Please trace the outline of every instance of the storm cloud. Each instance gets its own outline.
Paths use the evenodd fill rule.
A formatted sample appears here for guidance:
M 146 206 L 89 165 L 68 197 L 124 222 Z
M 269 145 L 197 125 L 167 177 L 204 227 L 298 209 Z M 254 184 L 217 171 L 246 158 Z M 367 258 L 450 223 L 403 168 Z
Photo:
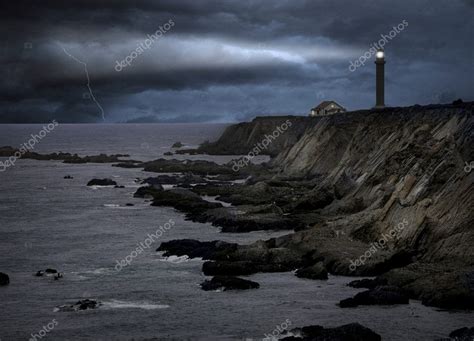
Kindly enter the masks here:
M 367 51 L 371 45 L 405 20 L 409 25 L 386 44 L 386 103 L 395 106 L 448 102 L 458 98 L 472 100 L 474 57 L 472 39 L 474 2 L 470 0 L 435 2 L 427 0 L 400 1 L 282 0 L 267 1 L 167 0 L 137 0 L 133 1 L 105 0 L 34 1 L 16 0 L 0 4 L 0 21 L 3 34 L 0 43 L 0 60 L 3 76 L 0 80 L 0 122 L 46 122 L 55 119 L 59 122 L 193 122 L 231 122 L 249 119 L 258 115 L 307 114 L 310 108 L 323 100 L 335 100 L 349 109 L 369 108 L 374 105 L 374 70 L 373 59 L 351 73 L 348 66 Z M 122 60 L 128 60 L 128 65 L 117 69 Z

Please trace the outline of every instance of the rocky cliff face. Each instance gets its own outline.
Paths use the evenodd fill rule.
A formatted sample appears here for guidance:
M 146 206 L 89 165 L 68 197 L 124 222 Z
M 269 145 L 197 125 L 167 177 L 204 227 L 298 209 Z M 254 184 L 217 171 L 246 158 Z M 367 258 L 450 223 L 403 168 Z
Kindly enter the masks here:
M 417 106 L 402 108 L 389 108 L 379 111 L 360 111 L 319 118 L 290 118 L 298 121 L 294 126 L 297 130 L 281 136 L 272 147 L 270 155 L 275 155 L 270 164 L 275 179 L 305 179 L 316 185 L 293 205 L 295 212 L 318 217 L 309 228 L 269 242 L 273 247 L 286 248 L 311 253 L 314 260 L 322 260 L 330 273 L 350 275 L 383 275 L 389 282 L 405 289 L 414 297 L 421 299 L 427 304 L 450 308 L 474 307 L 474 191 L 473 187 L 474 173 L 467 165 L 474 160 L 474 102 L 453 105 Z M 217 143 L 228 153 L 247 153 L 253 142 L 259 140 L 277 124 L 274 118 L 259 118 L 252 122 L 230 127 Z M 385 240 L 385 248 L 376 248 L 373 243 Z M 236 150 L 237 141 L 244 141 Z
M 278 134 L 281 138 L 277 138 L 264 150 L 259 154 L 275 156 L 282 150 L 288 148 L 299 140 L 305 131 L 317 122 L 304 117 L 290 116 L 279 116 L 277 117 L 257 117 L 251 122 L 245 122 L 233 125 L 228 127 L 217 141 L 203 144 L 198 150 L 200 152 L 219 155 L 227 154 L 232 155 L 248 154 L 254 147 L 261 143 L 267 136 L 272 134 L 288 120 L 291 122 L 291 127 Z
M 472 264 L 474 260 L 474 213 L 474 191 L 473 186 L 474 172 L 467 172 L 466 164 L 474 159 L 474 149 L 472 143 L 474 139 L 474 105 L 471 103 L 457 106 L 441 106 L 388 109 L 379 112 L 363 111 L 323 118 L 303 135 L 296 144 L 282 151 L 271 163 L 281 174 L 297 176 L 319 176 L 324 185 L 333 189 L 338 199 L 324 209 L 323 213 L 330 215 L 351 207 L 354 201 L 360 202 L 364 212 L 369 212 L 374 221 L 364 230 L 350 232 L 363 239 L 388 232 L 405 218 L 409 224 L 397 237 L 396 247 L 423 250 L 423 260 L 434 262 L 447 260 Z

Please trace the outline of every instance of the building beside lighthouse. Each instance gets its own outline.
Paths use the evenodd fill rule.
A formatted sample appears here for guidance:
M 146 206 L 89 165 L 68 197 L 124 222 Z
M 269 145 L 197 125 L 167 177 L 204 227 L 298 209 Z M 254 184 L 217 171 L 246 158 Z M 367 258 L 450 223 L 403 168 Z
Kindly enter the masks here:
M 344 112 L 346 112 L 346 109 L 334 101 L 323 101 L 317 106 L 311 109 L 309 116 L 312 117 L 326 116 Z

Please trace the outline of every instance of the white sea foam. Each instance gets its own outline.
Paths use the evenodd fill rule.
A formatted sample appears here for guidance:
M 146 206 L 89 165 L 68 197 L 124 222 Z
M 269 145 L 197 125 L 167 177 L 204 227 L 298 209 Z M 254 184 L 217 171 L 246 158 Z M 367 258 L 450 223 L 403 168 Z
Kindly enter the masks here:
M 142 309 L 146 310 L 165 309 L 170 307 L 169 305 L 157 304 L 145 301 L 143 302 L 125 301 L 117 300 L 109 300 L 111 301 L 106 301 L 102 302 L 102 307 L 105 309 Z
M 120 205 L 118 204 L 105 204 L 103 205 L 104 207 L 115 208 L 120 207 Z

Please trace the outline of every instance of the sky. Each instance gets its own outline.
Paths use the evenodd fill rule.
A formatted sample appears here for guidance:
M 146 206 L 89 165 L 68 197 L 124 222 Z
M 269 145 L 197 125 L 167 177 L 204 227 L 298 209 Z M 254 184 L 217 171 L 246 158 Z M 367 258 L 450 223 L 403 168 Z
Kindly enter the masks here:
M 360 0 L 356 1 L 328 0 L 136 0 L 132 1 L 106 0 L 13 0 L 0 3 L 0 73 L 0 123 L 41 123 L 55 120 L 62 123 L 129 123 L 234 122 L 249 120 L 256 116 L 273 115 L 307 115 L 310 109 L 324 100 L 335 100 L 349 110 L 372 108 L 375 103 L 375 84 L 374 45 L 384 39 L 387 106 L 406 106 L 416 104 L 447 103 L 459 98 L 473 101 L 474 76 L 473 52 L 474 20 L 474 0 Z

